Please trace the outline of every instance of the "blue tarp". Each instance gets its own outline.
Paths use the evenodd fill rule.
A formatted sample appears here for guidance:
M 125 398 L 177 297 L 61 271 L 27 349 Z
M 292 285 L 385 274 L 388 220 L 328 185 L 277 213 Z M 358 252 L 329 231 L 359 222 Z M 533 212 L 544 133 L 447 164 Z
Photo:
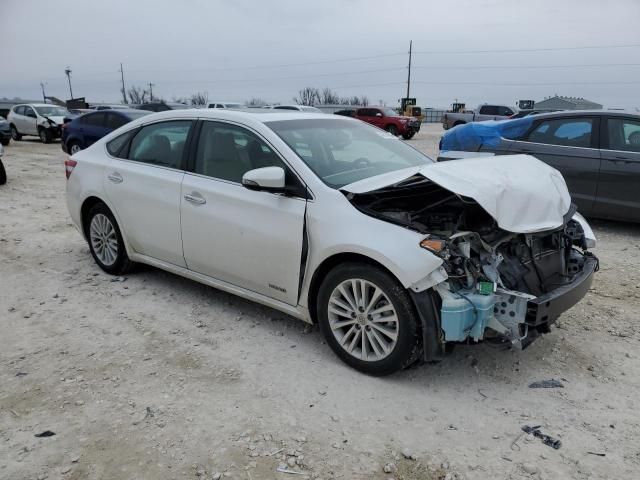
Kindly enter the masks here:
M 440 151 L 479 151 L 482 146 L 490 148 L 494 148 L 498 146 L 501 138 L 513 139 L 517 138 L 528 130 L 532 124 L 533 118 L 530 116 L 518 119 L 510 120 L 476 122 L 457 126 L 448 131 L 443 135 L 440 146 Z

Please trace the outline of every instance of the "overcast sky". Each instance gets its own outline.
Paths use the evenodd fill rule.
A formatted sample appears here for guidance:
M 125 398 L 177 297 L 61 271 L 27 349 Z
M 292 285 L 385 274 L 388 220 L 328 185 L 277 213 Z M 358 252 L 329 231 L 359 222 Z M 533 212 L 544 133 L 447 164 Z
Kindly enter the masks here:
M 40 81 L 45 82 L 46 93 L 64 99 L 70 98 L 64 68 L 71 67 L 73 93 L 90 101 L 117 102 L 121 99 L 119 66 L 123 62 L 126 86 L 154 83 L 153 92 L 168 100 L 200 91 L 207 92 L 210 100 L 242 101 L 255 96 L 271 102 L 290 103 L 300 87 L 331 87 L 342 95 L 367 95 L 373 104 L 381 100 L 392 106 L 405 94 L 409 40 L 414 48 L 411 93 L 422 106 L 443 107 L 457 99 L 472 107 L 484 101 L 514 104 L 517 99 L 540 99 L 555 94 L 584 97 L 611 107 L 640 107 L 640 0 L 546 0 L 526 1 L 504 0 L 267 0 L 99 0 L 0 0 L 0 31 L 2 35 L 2 61 L 0 69 L 0 97 L 41 98 Z M 576 47 L 598 47 L 616 45 L 625 47 L 572 49 Z M 537 51 L 503 52 L 517 49 Z

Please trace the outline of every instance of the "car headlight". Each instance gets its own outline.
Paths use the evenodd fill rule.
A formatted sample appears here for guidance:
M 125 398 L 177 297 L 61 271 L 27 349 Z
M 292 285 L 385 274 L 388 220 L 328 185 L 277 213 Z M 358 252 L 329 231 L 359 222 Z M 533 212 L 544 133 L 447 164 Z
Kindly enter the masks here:
M 585 240 L 585 245 L 587 249 L 591 248 L 595 248 L 597 243 L 596 237 L 592 229 L 586 220 L 580 213 L 576 212 L 573 216 L 572 219 L 579 223 L 583 231 Z

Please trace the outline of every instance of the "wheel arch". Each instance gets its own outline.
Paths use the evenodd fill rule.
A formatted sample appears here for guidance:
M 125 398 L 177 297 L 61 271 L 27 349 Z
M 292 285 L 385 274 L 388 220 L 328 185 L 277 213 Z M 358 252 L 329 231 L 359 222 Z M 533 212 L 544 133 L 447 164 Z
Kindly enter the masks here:
M 307 305 L 312 323 L 317 324 L 317 304 L 316 299 L 323 280 L 331 270 L 342 263 L 353 262 L 357 262 L 371 265 L 376 267 L 387 273 L 402 285 L 402 283 L 395 274 L 380 262 L 364 254 L 352 252 L 341 252 L 330 256 L 323 260 L 315 270 L 311 278 L 307 295 Z
M 102 203 L 107 207 L 114 217 L 117 223 L 118 228 L 122 237 L 127 255 L 130 255 L 135 252 L 131 247 L 125 231 L 122 222 L 117 213 L 112 207 L 108 201 L 95 194 L 89 195 L 84 199 L 80 208 L 80 219 L 83 237 L 88 240 L 87 230 L 88 228 L 87 218 L 90 211 L 97 203 Z

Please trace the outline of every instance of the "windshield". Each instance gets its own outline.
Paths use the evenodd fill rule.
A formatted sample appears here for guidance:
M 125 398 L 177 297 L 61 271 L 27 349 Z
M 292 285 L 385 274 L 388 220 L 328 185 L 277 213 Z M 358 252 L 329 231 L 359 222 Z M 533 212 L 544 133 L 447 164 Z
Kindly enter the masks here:
M 224 104 L 227 107 L 225 108 L 233 109 L 237 109 L 244 108 L 244 105 L 243 105 L 239 103 L 228 103 Z
M 409 146 L 394 136 L 382 130 L 359 121 L 330 117 L 326 119 L 293 120 L 265 122 L 314 172 L 325 184 L 337 189 L 354 182 L 382 174 L 414 166 L 424 165 L 433 162 L 430 158 Z
M 40 107 L 34 107 L 38 113 L 42 116 L 62 116 L 69 115 L 70 112 L 66 109 L 61 107 L 53 106 L 44 106 Z
M 125 115 L 132 120 L 151 114 L 152 112 L 144 110 L 131 110 L 126 112 L 125 111 Z
M 390 108 L 384 108 L 383 111 L 385 116 L 398 116 L 398 113 L 394 110 Z

